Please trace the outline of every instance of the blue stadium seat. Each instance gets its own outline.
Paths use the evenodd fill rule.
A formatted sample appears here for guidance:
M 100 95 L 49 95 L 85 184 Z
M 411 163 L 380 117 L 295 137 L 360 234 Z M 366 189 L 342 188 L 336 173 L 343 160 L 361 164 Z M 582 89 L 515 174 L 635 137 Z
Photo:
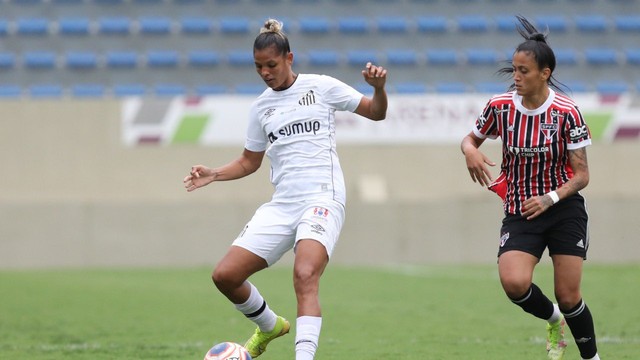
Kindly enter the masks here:
M 90 27 L 91 21 L 87 18 L 83 18 L 75 17 L 73 18 L 63 18 L 58 21 L 58 32 L 63 35 L 88 35 L 90 31 Z
M 96 4 L 103 5 L 119 5 L 124 3 L 126 1 L 124 0 L 93 0 Z
M 578 63 L 578 55 L 576 50 L 568 48 L 561 48 L 553 50 L 555 55 L 557 64 L 568 65 L 574 65 Z
M 353 88 L 365 95 L 369 95 L 373 94 L 373 89 L 370 85 L 363 81 L 362 82 L 358 82 L 354 84 L 353 83 Z
M 495 50 L 484 48 L 470 48 L 465 51 L 467 63 L 474 65 L 495 65 L 498 61 L 499 58 L 497 53 Z
M 579 31 L 586 32 L 605 32 L 609 26 L 606 19 L 604 15 L 577 15 L 574 19 L 576 27 Z
M 64 90 L 60 85 L 54 84 L 40 84 L 31 86 L 28 90 L 29 95 L 34 98 L 56 98 L 60 97 L 64 95 Z
M 427 87 L 425 83 L 421 82 L 401 82 L 394 85 L 396 93 L 403 94 L 423 94 L 427 92 Z
M 619 15 L 614 18 L 615 26 L 616 30 L 620 32 L 640 32 L 640 15 Z
M 340 58 L 338 52 L 332 49 L 315 49 L 307 51 L 308 60 L 309 64 L 313 66 L 336 66 L 340 63 Z
M 149 50 L 146 55 L 147 61 L 147 66 L 154 68 L 159 68 L 157 67 L 166 68 L 170 68 L 178 66 L 179 60 L 179 55 L 177 51 L 171 50 Z
M 385 51 L 386 55 L 387 62 L 392 65 L 396 65 L 409 66 L 417 65 L 418 61 L 418 56 L 416 51 L 411 49 L 389 49 Z
M 0 19 L 0 36 L 4 36 L 8 34 L 8 24 L 7 20 L 3 19 Z
M 467 91 L 467 86 L 465 83 L 459 82 L 440 82 L 436 83 L 435 88 L 436 92 L 441 93 L 449 94 L 464 93 Z
M 28 6 L 39 5 L 42 3 L 42 0 L 13 0 L 12 2 L 18 5 Z
M 20 86 L 16 85 L 4 84 L 0 84 L 0 98 L 14 98 L 22 96 L 22 89 Z
M 15 67 L 15 62 L 16 62 L 15 58 L 15 54 L 8 52 L 0 52 L 0 69 L 7 70 L 5 69 L 10 69 Z
M 212 32 L 213 28 L 213 20 L 209 18 L 205 17 L 183 17 L 180 22 L 180 26 L 182 33 L 189 34 L 208 34 Z
M 142 17 L 138 19 L 140 33 L 150 35 L 165 35 L 171 33 L 171 28 L 172 22 L 170 18 L 166 17 L 158 16 L 152 17 Z
M 614 65 L 618 64 L 618 60 L 616 50 L 612 48 L 588 48 L 584 50 L 585 58 L 587 63 L 593 65 Z
M 114 95 L 117 97 L 140 96 L 146 95 L 147 91 L 146 87 L 143 84 L 129 83 L 127 84 L 120 84 L 114 85 L 112 90 Z
M 480 82 L 476 83 L 474 87 L 475 91 L 479 93 L 496 94 L 505 93 L 508 89 L 510 85 L 506 82 L 491 82 L 485 81 L 487 82 Z
M 65 63 L 68 68 L 75 69 L 87 69 L 96 68 L 98 64 L 98 58 L 96 54 L 92 52 L 86 51 L 70 51 L 65 54 Z
M 369 30 L 369 22 L 367 18 L 362 16 L 352 16 L 350 17 L 343 17 L 338 19 L 338 29 L 340 33 L 347 34 L 366 34 Z
M 210 50 L 193 50 L 188 52 L 187 57 L 188 64 L 192 66 L 199 67 L 209 67 L 218 65 L 220 62 L 220 55 L 216 51 Z
M 638 48 L 629 48 L 624 50 L 626 61 L 627 64 L 636 65 L 640 65 L 640 47 Z
M 164 0 L 129 0 L 133 3 L 139 5 L 157 5 L 161 4 Z
M 458 56 L 456 50 L 452 49 L 428 49 L 426 55 L 427 63 L 431 65 L 454 65 L 458 64 Z
M 365 66 L 367 62 L 379 63 L 378 59 L 377 52 L 373 50 L 363 49 L 361 50 L 351 50 L 347 51 L 347 64 L 355 66 Z
M 71 91 L 71 95 L 75 97 L 84 98 L 97 98 L 105 96 L 105 89 L 103 85 L 99 84 L 77 84 L 72 86 Z
M 488 20 L 484 16 L 478 15 L 463 15 L 456 17 L 456 22 L 458 26 L 459 31 L 467 33 L 471 32 L 480 33 L 485 32 L 489 30 L 489 24 Z
M 131 20 L 127 17 L 103 17 L 98 20 L 98 30 L 101 34 L 110 35 L 126 35 L 131 32 L 132 24 Z
M 110 51 L 106 53 L 106 66 L 110 68 L 122 69 L 123 68 L 133 68 L 137 67 L 138 63 L 138 54 L 133 51 Z
M 219 23 L 220 27 L 220 32 L 228 34 L 246 34 L 250 32 L 250 22 L 248 18 L 242 17 L 234 17 L 230 16 L 228 17 L 224 17 L 220 19 Z
M 404 17 L 400 16 L 383 16 L 385 17 L 380 17 L 376 20 L 377 32 L 384 34 L 402 34 L 406 33 L 409 29 L 410 25 L 408 20 Z
M 253 65 L 254 61 L 253 52 L 249 50 L 233 50 L 228 52 L 227 56 L 227 60 L 229 65 L 236 66 L 246 66 Z
M 568 22 L 565 16 L 561 15 L 549 15 L 545 15 L 537 16 L 534 20 L 535 25 L 539 30 L 543 32 L 547 29 L 552 33 L 563 33 L 567 31 L 569 27 Z
M 434 15 L 432 16 L 421 16 L 416 19 L 417 28 L 419 32 L 428 33 L 446 33 L 448 30 L 448 19 L 444 16 L 440 16 Z
M 300 32 L 310 34 L 325 34 L 330 32 L 331 25 L 329 19 L 322 17 L 301 17 L 298 22 Z
M 213 95 L 224 94 L 228 91 L 227 90 L 225 86 L 220 84 L 201 84 L 195 86 L 195 94 L 199 96 Z
M 52 4 L 57 6 L 68 5 L 75 5 L 73 6 L 80 4 L 84 2 L 84 0 L 50 0 Z
M 562 83 L 567 87 L 569 92 L 574 93 L 585 93 L 589 91 L 589 87 L 587 85 L 584 81 L 576 80 L 572 81 L 563 81 Z M 562 90 L 568 90 L 561 86 L 560 86 Z
M 596 84 L 596 91 L 601 94 L 608 95 L 614 95 L 621 94 L 629 90 L 629 84 L 624 81 L 601 81 Z
M 515 16 L 511 15 L 498 15 L 494 17 L 494 23 L 495 21 L 497 31 L 507 33 L 514 33 L 516 30 L 516 25 L 518 22 Z
M 26 68 L 35 69 L 53 69 L 56 65 L 57 58 L 56 53 L 47 51 L 34 51 L 32 52 L 27 52 L 23 54 L 23 63 Z
M 16 22 L 16 30 L 17 34 L 24 35 L 39 36 L 48 34 L 49 30 L 49 20 L 46 18 L 19 18 Z
M 263 84 L 255 83 L 241 83 L 243 84 L 238 84 L 234 87 L 234 91 L 236 94 L 247 95 L 258 95 L 262 93 L 266 88 L 267 87 Z
M 186 95 L 187 92 L 185 87 L 181 84 L 165 83 L 157 84 L 153 87 L 153 92 L 156 96 L 165 97 L 181 96 Z

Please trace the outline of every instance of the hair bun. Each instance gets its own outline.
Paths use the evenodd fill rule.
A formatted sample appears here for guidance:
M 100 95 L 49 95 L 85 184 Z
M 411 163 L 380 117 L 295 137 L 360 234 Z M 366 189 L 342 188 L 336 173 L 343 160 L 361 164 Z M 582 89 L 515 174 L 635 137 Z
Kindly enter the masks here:
M 534 33 L 529 36 L 529 40 L 539 41 L 546 42 L 546 38 L 544 34 L 540 33 Z
M 267 20 L 266 20 L 263 27 L 260 31 L 260 33 L 270 32 L 271 33 L 280 33 L 283 25 L 281 22 L 275 19 L 269 19 Z

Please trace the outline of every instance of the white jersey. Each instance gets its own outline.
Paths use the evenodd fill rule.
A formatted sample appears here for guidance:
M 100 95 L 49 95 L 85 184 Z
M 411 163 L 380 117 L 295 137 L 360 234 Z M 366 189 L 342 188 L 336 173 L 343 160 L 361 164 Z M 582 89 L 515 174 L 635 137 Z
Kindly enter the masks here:
M 278 91 L 268 88 L 256 99 L 251 108 L 245 149 L 256 152 L 265 151 L 271 163 L 271 181 L 275 188 L 272 200 L 285 201 L 297 201 L 316 198 L 330 198 L 345 205 L 346 195 L 343 173 L 336 153 L 335 124 L 335 110 L 355 112 L 363 96 L 360 92 L 334 78 L 325 75 L 299 74 L 292 86 L 285 90 Z

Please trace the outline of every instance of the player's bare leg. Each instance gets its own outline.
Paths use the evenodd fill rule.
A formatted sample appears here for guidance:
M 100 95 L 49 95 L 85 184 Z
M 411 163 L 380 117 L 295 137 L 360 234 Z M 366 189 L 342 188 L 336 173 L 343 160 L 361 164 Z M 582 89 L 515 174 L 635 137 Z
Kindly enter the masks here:
M 267 262 L 262 258 L 241 247 L 232 246 L 226 255 L 218 264 L 212 275 L 213 281 L 221 292 L 249 319 L 258 325 L 252 337 L 243 345 L 254 359 L 266 351 L 266 346 L 272 340 L 289 332 L 290 325 L 287 320 L 275 314 L 269 307 L 255 286 L 246 280 L 253 274 L 267 267 Z
M 321 310 L 319 299 L 319 285 L 321 276 L 323 273 L 329 260 L 326 249 L 319 241 L 308 239 L 298 241 L 296 247 L 296 251 L 294 267 L 294 288 L 296 293 L 298 308 L 297 313 L 296 350 L 296 360 L 308 360 L 313 359 L 317 348 L 322 323 Z

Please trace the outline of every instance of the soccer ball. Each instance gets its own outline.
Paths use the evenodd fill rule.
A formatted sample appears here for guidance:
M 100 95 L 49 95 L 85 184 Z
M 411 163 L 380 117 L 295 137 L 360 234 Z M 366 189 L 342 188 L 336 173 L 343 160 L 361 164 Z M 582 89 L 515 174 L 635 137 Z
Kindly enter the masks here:
M 252 360 L 252 358 L 246 349 L 242 346 L 236 343 L 230 342 L 224 342 L 214 345 L 206 354 L 203 360 Z

